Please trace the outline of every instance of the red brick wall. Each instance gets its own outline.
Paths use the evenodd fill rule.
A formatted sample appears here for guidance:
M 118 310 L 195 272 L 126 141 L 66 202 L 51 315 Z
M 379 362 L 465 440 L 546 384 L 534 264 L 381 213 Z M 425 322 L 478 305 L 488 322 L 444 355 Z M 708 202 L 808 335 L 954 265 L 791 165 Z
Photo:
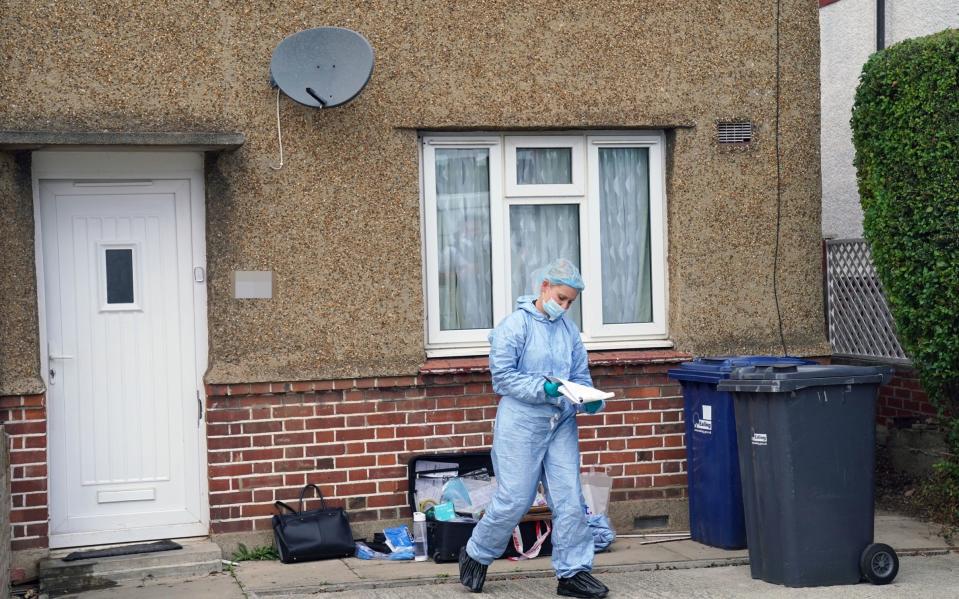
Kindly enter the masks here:
M 45 395 L 27 395 L 23 396 L 0 396 L 0 419 L 9 438 L 11 494 L 11 550 L 17 550 L 48 547 L 47 461 L 46 412 Z
M 876 424 L 888 427 L 910 426 L 917 422 L 923 422 L 935 416 L 936 411 L 922 387 L 914 370 L 906 365 L 892 365 L 893 377 L 889 383 L 880 387 L 877 402 Z M 843 357 L 833 357 L 831 361 L 835 364 L 843 364 L 873 366 L 882 365 L 874 361 Z
M 429 452 L 456 452 L 490 448 L 497 400 L 482 363 L 456 366 L 457 361 L 434 361 L 420 376 L 244 385 L 208 385 L 207 425 L 212 532 L 221 533 L 269 529 L 274 500 L 293 500 L 305 482 L 318 483 L 331 504 L 346 507 L 355 521 L 407 518 L 407 461 L 413 455 Z M 579 415 L 582 463 L 606 465 L 614 479 L 613 500 L 684 497 L 686 485 L 681 396 L 679 387 L 666 379 L 665 370 L 688 356 L 667 352 L 641 352 L 644 363 L 621 363 L 628 355 L 606 354 L 592 357 L 594 385 L 617 393 L 602 415 Z
M 322 381 L 209 386 L 206 413 L 212 531 L 218 533 L 268 529 L 274 500 L 292 501 L 306 482 L 318 483 L 332 504 L 346 507 L 356 521 L 408 517 L 406 464 L 410 456 L 421 453 L 489 449 L 497 404 L 483 360 L 432 360 L 420 376 Z M 680 387 L 665 378 L 665 370 L 689 356 L 672 352 L 603 352 L 590 356 L 595 386 L 617 393 L 602 414 L 579 416 L 583 464 L 606 466 L 614 479 L 613 500 L 683 497 L 687 491 Z M 10 439 L 11 511 L 12 550 L 48 547 L 47 454 L 45 395 L 0 396 L 0 419 Z
M 877 423 L 888 427 L 909 426 L 915 422 L 924 422 L 929 418 L 934 417 L 936 412 L 923 389 L 915 372 L 909 368 L 896 367 L 891 382 L 880 388 L 877 406 Z

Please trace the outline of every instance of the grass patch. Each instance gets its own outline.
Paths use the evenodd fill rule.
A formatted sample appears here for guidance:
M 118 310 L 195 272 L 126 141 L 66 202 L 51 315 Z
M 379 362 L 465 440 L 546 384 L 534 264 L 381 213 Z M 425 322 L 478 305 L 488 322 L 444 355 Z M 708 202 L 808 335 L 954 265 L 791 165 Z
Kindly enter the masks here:
M 279 556 L 277 551 L 273 546 L 269 545 L 260 546 L 249 548 L 244 544 L 240 543 L 237 550 L 232 554 L 232 561 L 238 562 L 247 561 L 263 561 L 278 560 Z

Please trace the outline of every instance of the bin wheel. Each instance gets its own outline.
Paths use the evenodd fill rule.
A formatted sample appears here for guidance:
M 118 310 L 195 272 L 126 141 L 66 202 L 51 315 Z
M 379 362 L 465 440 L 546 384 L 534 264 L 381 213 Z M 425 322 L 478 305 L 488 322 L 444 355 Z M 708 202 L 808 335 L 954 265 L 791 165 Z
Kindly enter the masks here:
M 877 585 L 883 585 L 892 582 L 898 573 L 899 561 L 897 554 L 890 546 L 880 543 L 873 543 L 866 547 L 860 558 L 860 566 L 862 575 L 871 583 Z

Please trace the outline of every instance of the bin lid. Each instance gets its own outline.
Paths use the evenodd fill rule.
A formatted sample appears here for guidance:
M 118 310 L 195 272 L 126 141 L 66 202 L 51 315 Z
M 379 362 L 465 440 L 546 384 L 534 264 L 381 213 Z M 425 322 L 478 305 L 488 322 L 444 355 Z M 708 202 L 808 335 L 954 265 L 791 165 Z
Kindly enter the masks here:
M 751 355 L 699 357 L 681 364 L 676 368 L 668 370 L 667 376 L 676 380 L 710 383 L 716 383 L 727 378 L 734 369 L 744 367 L 777 364 L 811 365 L 816 363 L 805 359 L 786 356 Z
M 863 384 L 886 384 L 891 378 L 891 368 L 883 366 L 816 365 L 799 365 L 788 363 L 775 363 L 763 365 L 753 365 L 735 369 L 726 380 L 720 382 L 718 388 L 721 391 L 766 393 L 789 392 L 812 387 Z

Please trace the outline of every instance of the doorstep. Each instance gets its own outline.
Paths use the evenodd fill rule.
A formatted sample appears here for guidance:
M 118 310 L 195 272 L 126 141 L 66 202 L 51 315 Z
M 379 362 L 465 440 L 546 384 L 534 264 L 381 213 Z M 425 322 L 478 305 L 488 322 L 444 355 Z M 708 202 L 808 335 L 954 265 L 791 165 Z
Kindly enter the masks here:
M 250 599 L 311 594 L 346 590 L 451 583 L 458 581 L 458 567 L 456 563 L 368 561 L 353 558 L 284 565 L 277 561 L 242 562 L 235 567 L 235 576 Z M 688 540 L 642 545 L 642 539 L 618 538 L 609 552 L 597 554 L 594 565 L 594 573 L 668 569 L 680 569 L 743 565 L 748 563 L 748 552 L 744 550 L 724 550 L 710 547 Z M 939 527 L 908 517 L 881 512 L 876 515 L 875 540 L 891 545 L 902 555 L 948 552 L 958 550 L 938 535 Z M 550 577 L 554 576 L 548 556 L 519 562 L 498 560 L 490 566 L 487 579 L 491 581 L 506 579 Z
M 132 543 L 59 550 L 52 551 L 49 558 L 41 560 L 39 564 L 40 590 L 51 598 L 89 590 L 109 588 L 125 583 L 155 579 L 179 579 L 203 576 L 222 571 L 221 548 L 207 538 L 190 538 L 186 539 L 173 539 L 183 549 L 109 557 L 85 559 L 66 562 L 62 558 L 76 550 L 86 550 L 120 546 Z

